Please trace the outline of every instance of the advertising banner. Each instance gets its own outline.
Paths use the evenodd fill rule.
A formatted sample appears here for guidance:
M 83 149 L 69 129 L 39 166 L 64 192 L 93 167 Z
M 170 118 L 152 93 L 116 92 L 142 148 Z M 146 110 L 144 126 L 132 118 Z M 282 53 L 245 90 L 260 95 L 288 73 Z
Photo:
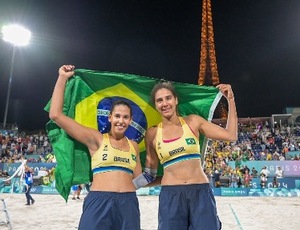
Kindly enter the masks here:
M 300 161 L 244 161 L 246 162 L 241 162 L 241 165 L 246 165 L 250 170 L 250 174 L 253 167 L 258 171 L 259 174 L 263 167 L 265 165 L 270 172 L 270 175 L 268 176 L 273 177 L 278 167 L 279 166 L 280 166 L 284 172 L 284 177 L 300 177 Z M 235 168 L 235 161 L 229 161 L 228 164 L 230 167 Z
M 215 196 L 282 196 L 287 197 L 296 196 L 300 196 L 300 176 L 296 177 L 286 177 L 278 180 L 279 183 L 277 188 L 273 188 L 272 177 L 269 177 L 265 188 L 260 188 L 260 178 L 253 178 L 251 188 L 234 188 L 226 187 L 216 188 L 212 188 Z M 32 194 L 52 194 L 57 195 L 59 194 L 55 187 L 55 181 L 54 174 L 56 163 L 28 163 L 29 167 L 33 168 L 35 173 L 34 180 L 34 185 L 31 190 Z M 21 177 L 17 174 L 9 180 L 3 177 L 0 177 L 0 193 L 15 193 L 19 194 L 24 193 L 24 182 Z M 137 191 L 137 195 L 159 195 L 161 187 L 156 185 L 155 187 L 151 187 L 141 188 Z M 0 167 L 9 172 L 9 176 L 13 175 L 21 164 L 8 164 L 0 163 Z M 89 192 L 84 188 L 81 194 L 86 194 Z

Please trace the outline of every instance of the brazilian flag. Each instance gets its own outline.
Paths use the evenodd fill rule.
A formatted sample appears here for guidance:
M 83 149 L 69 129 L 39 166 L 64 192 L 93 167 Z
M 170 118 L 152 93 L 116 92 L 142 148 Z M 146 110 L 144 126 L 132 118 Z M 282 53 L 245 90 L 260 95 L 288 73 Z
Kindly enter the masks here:
M 130 139 L 134 140 L 139 144 L 142 166 L 144 166 L 145 160 L 145 149 L 144 136 L 147 128 L 158 124 L 161 120 L 159 113 L 156 111 L 155 106 L 150 103 L 150 96 L 153 86 L 161 80 L 153 78 L 131 74 L 97 71 L 81 69 L 76 69 L 73 77 L 68 80 L 65 91 L 65 95 L 63 111 L 66 115 L 74 119 L 81 124 L 93 128 L 98 129 L 101 133 L 108 132 L 110 128 L 108 117 L 111 106 L 115 100 L 122 99 L 127 101 L 132 106 L 133 114 L 133 121 L 125 134 Z M 46 126 L 49 139 L 52 144 L 57 163 L 55 173 L 56 187 L 58 191 L 64 198 L 67 201 L 71 186 L 77 184 L 88 183 L 92 179 L 91 171 L 90 156 L 86 147 L 72 138 L 63 130 L 52 121 L 50 120 Z M 180 115 L 197 114 L 208 120 L 212 120 L 214 110 L 220 99 L 221 95 L 215 87 L 202 86 L 184 83 L 172 82 L 175 88 L 179 99 L 179 111 Z M 158 170 L 158 175 L 164 174 L 161 165 Z M 51 100 L 45 107 L 45 111 L 49 111 Z M 200 142 L 203 150 L 205 146 L 203 137 Z

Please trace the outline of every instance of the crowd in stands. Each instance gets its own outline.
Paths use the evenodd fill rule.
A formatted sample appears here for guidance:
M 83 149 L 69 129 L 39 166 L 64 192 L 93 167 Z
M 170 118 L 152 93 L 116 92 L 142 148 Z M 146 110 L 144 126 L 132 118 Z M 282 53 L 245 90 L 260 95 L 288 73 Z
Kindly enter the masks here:
M 223 176 L 230 178 L 230 187 L 250 187 L 252 178 L 259 178 L 263 181 L 262 175 L 268 177 L 268 172 L 262 173 L 263 169 L 249 169 L 244 162 L 251 161 L 258 161 L 262 160 L 267 161 L 300 160 L 299 154 L 291 155 L 289 153 L 295 151 L 300 151 L 300 126 L 294 126 L 292 129 L 290 125 L 282 125 L 271 129 L 267 124 L 258 123 L 256 124 L 239 124 L 238 139 L 236 142 L 210 141 L 205 156 L 205 171 L 209 178 L 214 178 L 214 185 L 217 187 L 221 186 L 219 178 Z M 39 162 L 56 163 L 52 147 L 45 132 L 41 131 L 35 134 L 27 134 L 22 132 L 0 133 L 0 163 L 16 163 L 21 162 L 25 159 L 30 163 L 41 163 Z M 229 161 L 235 161 L 235 168 L 230 167 L 228 164 Z
M 252 178 L 260 178 L 262 183 L 268 175 L 264 168 L 260 169 L 253 168 L 249 169 L 246 164 L 247 161 L 269 161 L 300 160 L 300 154 L 290 155 L 291 152 L 296 151 L 300 151 L 300 127 L 296 126 L 292 129 L 290 125 L 275 126 L 277 127 L 272 128 L 267 124 L 262 124 L 261 122 L 256 124 L 239 124 L 238 139 L 236 142 L 210 141 L 205 157 L 205 171 L 209 178 L 213 178 L 215 187 L 221 187 L 220 177 L 224 177 L 229 178 L 229 187 L 251 187 Z M 235 167 L 233 168 L 228 165 L 229 161 L 235 161 Z M 276 175 L 274 179 L 279 179 Z M 261 184 L 262 188 L 265 184 Z
M 41 132 L 34 134 L 27 134 L 23 132 L 0 132 L 0 163 L 17 163 L 21 162 L 26 159 L 28 163 L 35 163 L 44 162 L 51 163 L 55 162 L 55 158 L 53 152 L 52 147 L 45 132 Z

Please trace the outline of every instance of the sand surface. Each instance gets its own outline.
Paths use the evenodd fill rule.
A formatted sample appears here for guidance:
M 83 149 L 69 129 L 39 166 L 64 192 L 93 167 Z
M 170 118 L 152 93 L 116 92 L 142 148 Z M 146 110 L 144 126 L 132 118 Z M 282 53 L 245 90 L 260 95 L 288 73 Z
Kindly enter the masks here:
M 299 229 L 300 223 L 300 197 L 216 197 L 219 216 L 223 224 L 223 230 L 253 230 L 262 229 L 264 230 Z M 33 230 L 73 230 L 77 229 L 79 219 L 81 214 L 84 195 L 82 195 L 80 200 L 69 200 L 67 204 L 60 195 L 40 195 L 32 194 L 36 201 L 34 205 L 25 206 L 25 194 L 0 194 L 0 198 L 4 199 L 5 201 L 13 230 L 24 230 L 28 229 Z M 138 196 L 140 204 L 141 218 L 141 229 L 146 230 L 152 230 L 157 229 L 158 196 Z M 6 220 L 5 214 L 2 210 L 3 206 L 1 201 L 0 208 L 0 222 Z M 0 229 L 9 229 L 8 226 L 1 224 Z

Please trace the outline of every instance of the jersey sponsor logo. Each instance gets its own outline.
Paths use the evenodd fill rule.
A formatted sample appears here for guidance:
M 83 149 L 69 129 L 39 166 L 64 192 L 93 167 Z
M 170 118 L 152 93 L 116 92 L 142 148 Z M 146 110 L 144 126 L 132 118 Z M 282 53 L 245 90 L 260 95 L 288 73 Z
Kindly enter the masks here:
M 114 160 L 114 161 L 127 163 L 130 164 L 130 159 L 121 157 L 116 157 L 115 155 Z
M 160 157 L 163 158 L 163 156 L 161 152 L 159 152 Z
M 161 148 L 161 144 L 158 140 L 158 144 L 156 145 L 158 145 L 157 149 L 160 150 Z
M 196 144 L 196 140 L 193 138 L 186 138 L 185 140 L 188 146 L 189 145 L 195 145 Z
M 103 149 L 103 151 L 108 151 L 108 145 L 105 145 Z
M 186 151 L 185 150 L 185 148 L 183 147 L 179 147 L 179 148 L 169 151 L 169 155 L 172 156 L 178 153 Z

